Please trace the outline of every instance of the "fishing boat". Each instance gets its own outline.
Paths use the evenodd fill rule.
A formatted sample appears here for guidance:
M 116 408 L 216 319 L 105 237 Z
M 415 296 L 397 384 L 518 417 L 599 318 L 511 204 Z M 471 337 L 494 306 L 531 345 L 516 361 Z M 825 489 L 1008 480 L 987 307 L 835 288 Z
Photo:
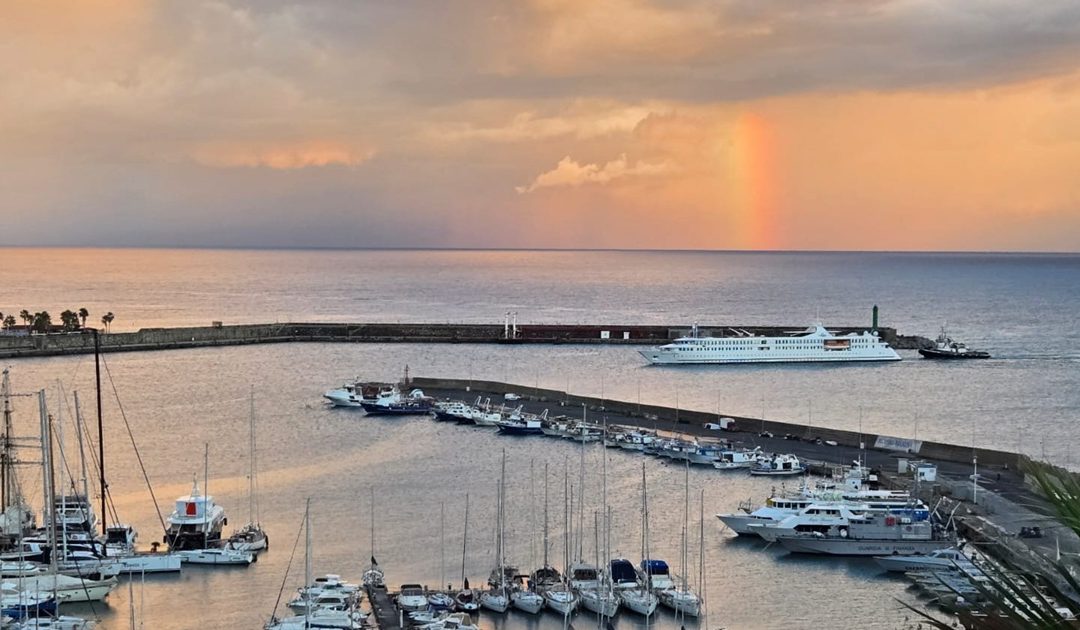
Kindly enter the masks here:
M 764 459 L 756 466 L 749 469 L 750 475 L 761 476 L 773 476 L 771 477 L 801 475 L 806 472 L 797 456 L 790 454 L 777 454 L 769 458 Z
M 432 414 L 435 420 L 442 422 L 455 422 L 467 424 L 474 423 L 473 414 L 477 411 L 476 407 L 460 401 L 440 401 L 433 404 Z M 479 397 L 476 404 L 479 405 Z
M 719 452 L 716 460 L 712 462 L 713 467 L 719 470 L 731 470 L 751 468 L 757 466 L 763 454 L 759 446 L 752 450 L 742 449 L 725 449 Z
M 361 404 L 367 415 L 387 415 L 391 416 L 402 415 L 427 415 L 433 410 L 434 400 L 426 396 L 421 389 L 412 389 L 406 395 L 396 385 L 388 390 L 380 391 L 375 400 L 371 401 L 362 401 Z
M 226 543 L 228 549 L 245 552 L 258 553 L 269 547 L 269 539 L 262 527 L 259 516 L 257 492 L 257 453 L 255 417 L 254 386 L 252 388 L 250 402 L 249 427 L 249 459 L 248 488 L 249 518 L 246 524 L 231 534 Z
M 496 423 L 500 434 L 507 435 L 521 436 L 536 435 L 543 435 L 543 426 L 542 422 L 539 418 L 531 417 L 525 417 L 515 418 L 511 417 L 500 420 Z
M 744 330 L 733 330 L 734 335 L 729 337 L 699 336 L 697 326 L 693 326 L 690 336 L 678 338 L 672 343 L 638 351 L 651 365 L 806 362 L 898 361 L 902 358 L 872 330 L 842 335 L 831 332 L 820 324 L 815 324 L 802 331 L 795 331 L 789 335 L 776 337 L 756 336 Z

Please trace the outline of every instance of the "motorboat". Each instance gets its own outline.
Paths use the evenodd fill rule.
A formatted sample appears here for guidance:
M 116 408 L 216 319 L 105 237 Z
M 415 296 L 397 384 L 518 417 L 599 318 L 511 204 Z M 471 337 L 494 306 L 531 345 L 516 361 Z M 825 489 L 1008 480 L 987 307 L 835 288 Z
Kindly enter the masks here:
M 428 624 L 419 626 L 426 630 L 478 630 L 478 628 L 470 615 L 461 612 L 447 614 Z
M 454 598 L 446 593 L 438 592 L 428 594 L 428 604 L 430 609 L 434 611 L 447 611 L 454 607 Z
M 406 584 L 401 586 L 401 590 L 397 598 L 398 607 L 405 612 L 409 612 L 426 610 L 428 606 L 427 596 L 423 587 L 418 584 Z
M 466 587 L 458 591 L 454 597 L 454 610 L 458 612 L 463 612 L 470 613 L 479 610 L 479 600 L 475 592 L 471 589 Z
M 324 609 L 347 610 L 355 607 L 356 599 L 355 595 L 342 592 L 325 591 L 319 592 L 306 592 L 300 588 L 298 593 L 288 602 L 287 606 L 298 613 L 302 613 L 308 610 Z
M 327 391 L 322 395 L 334 406 L 360 408 L 365 401 L 370 402 L 374 401 L 378 394 L 383 389 L 380 384 L 368 383 L 357 381 L 351 384 L 347 383 L 340 388 Z
M 801 475 L 806 472 L 797 456 L 790 454 L 777 454 L 760 462 L 760 464 L 749 469 L 750 475 L 761 476 L 788 476 Z
M 213 497 L 200 492 L 197 481 L 195 480 L 190 494 L 176 499 L 175 508 L 168 518 L 168 528 L 164 539 L 172 550 L 204 550 L 210 548 L 221 539 L 221 530 L 227 519 L 224 508 L 214 502 Z
M 774 523 L 752 524 L 748 526 L 767 542 L 775 542 L 779 536 L 802 532 L 827 532 L 833 527 L 844 526 L 864 518 L 869 509 L 865 504 L 838 502 L 823 502 L 811 504 L 797 513 Z M 923 511 L 924 519 L 928 516 L 928 512 Z
M 265 630 L 293 630 L 328 629 L 361 630 L 364 626 L 365 615 L 359 611 L 339 610 L 323 608 L 312 610 L 300 615 L 278 619 L 272 619 L 270 623 L 265 626 Z
M 438 421 L 449 422 L 474 423 L 473 414 L 478 410 L 473 406 L 461 401 L 440 401 L 433 404 L 432 416 Z
M 657 439 L 655 433 L 637 430 L 632 430 L 627 432 L 620 434 L 616 440 L 617 446 L 622 449 L 640 452 L 644 451 Z
M 222 548 L 209 548 L 205 549 L 187 549 L 175 552 L 184 564 L 246 566 L 256 561 L 256 557 L 253 553 Z

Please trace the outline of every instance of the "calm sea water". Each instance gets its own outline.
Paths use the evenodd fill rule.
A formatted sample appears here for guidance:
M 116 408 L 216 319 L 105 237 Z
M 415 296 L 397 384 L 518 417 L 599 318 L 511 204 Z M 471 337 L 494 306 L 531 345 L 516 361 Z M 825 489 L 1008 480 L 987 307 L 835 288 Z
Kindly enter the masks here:
M 562 563 L 562 475 L 577 485 L 578 449 L 562 442 L 505 439 L 481 430 L 439 425 L 424 419 L 377 420 L 323 406 L 320 392 L 350 377 L 392 379 L 408 364 L 414 374 L 490 378 L 652 403 L 780 418 L 830 425 L 870 431 L 1015 449 L 1068 463 L 1080 397 L 1080 256 L 990 255 L 638 253 L 600 252 L 332 252 L 65 250 L 2 250 L 4 282 L 0 311 L 79 308 L 117 313 L 114 328 L 279 320 L 501 322 L 504 311 L 518 311 L 519 322 L 690 322 L 851 325 L 868 321 L 872 304 L 881 306 L 883 323 L 906 333 L 933 335 L 945 320 L 955 336 L 992 352 L 996 359 L 957 366 L 910 357 L 889 366 L 646 368 L 631 347 L 298 344 L 110 355 L 106 360 L 164 513 L 203 469 L 203 443 L 210 443 L 210 491 L 226 506 L 235 525 L 246 520 L 247 395 L 254 384 L 258 405 L 263 517 L 274 547 L 249 569 L 187 570 L 179 578 L 153 578 L 134 591 L 147 628 L 258 628 L 273 609 L 306 498 L 312 496 L 315 570 L 357 578 L 369 554 L 369 487 L 376 487 L 376 553 L 391 582 L 460 580 L 464 501 L 470 495 L 470 528 L 465 563 L 470 582 L 481 584 L 493 564 L 494 504 L 500 454 L 505 447 L 510 467 L 509 554 L 522 568 L 536 564 L 544 467 L 549 470 L 553 560 Z M 698 493 L 704 488 L 709 628 L 836 627 L 897 628 L 907 616 L 893 598 L 910 598 L 902 583 L 884 578 L 867 562 L 793 558 L 778 550 L 730 539 L 712 515 L 770 491 L 767 481 L 691 470 L 691 534 L 697 536 Z M 160 527 L 111 392 L 105 399 L 110 483 L 120 517 L 138 526 L 145 543 L 160 538 Z M 612 547 L 636 559 L 639 543 L 641 457 L 609 451 L 608 480 L 613 516 Z M 683 471 L 648 459 L 654 554 L 678 563 L 683 511 Z M 10 361 L 15 388 L 22 393 L 48 387 L 54 413 L 56 382 L 89 396 L 93 388 L 90 356 Z M 71 612 L 102 616 L 104 629 L 126 627 L 128 593 L 122 588 L 102 607 L 73 606 Z M 588 510 L 599 506 L 600 447 L 588 450 Z M 487 627 L 559 627 L 560 618 L 509 616 L 504 622 L 484 617 Z M 28 430 L 36 425 L 35 405 L 19 398 L 16 421 Z M 40 501 L 40 478 L 28 469 L 22 484 Z M 625 614 L 615 624 L 622 630 L 640 623 Z M 440 507 L 446 512 L 445 536 L 440 536 Z M 596 623 L 582 614 L 574 626 Z M 658 626 L 675 627 L 665 615 Z

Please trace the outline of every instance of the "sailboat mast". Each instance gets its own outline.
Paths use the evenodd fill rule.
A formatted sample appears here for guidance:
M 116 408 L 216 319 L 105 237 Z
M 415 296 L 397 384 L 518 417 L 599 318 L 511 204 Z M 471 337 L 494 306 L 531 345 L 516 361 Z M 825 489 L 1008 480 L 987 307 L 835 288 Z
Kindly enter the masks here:
M 689 572 L 687 546 L 688 542 L 689 486 L 688 476 L 689 466 L 688 459 L 685 466 L 684 501 L 684 522 L 682 530 L 681 569 L 684 592 L 688 590 L 688 570 Z
M 208 442 L 204 444 L 204 477 L 203 500 L 204 511 L 203 520 L 204 521 L 203 528 L 204 534 L 209 533 L 209 519 L 207 518 L 206 509 L 209 507 L 208 502 L 209 495 L 208 480 L 208 459 L 209 445 Z M 205 536 L 204 538 L 204 547 L 205 545 Z
M 700 504 L 699 520 L 700 524 L 699 533 L 699 560 L 698 591 L 700 595 L 702 607 L 702 616 L 705 620 L 705 628 L 707 629 L 707 609 L 705 595 L 705 556 L 704 533 L 704 488 L 702 488 L 700 494 L 701 499 Z
M 578 517 L 578 544 L 577 555 L 579 560 L 583 559 L 584 520 L 583 522 L 584 504 L 585 462 L 586 407 L 583 402 L 583 414 L 581 431 L 579 472 Z
M 82 494 L 89 503 L 88 476 L 83 433 L 84 429 L 79 396 L 77 391 L 73 392 L 74 398 L 75 409 L 76 431 L 80 460 Z
M 304 590 L 305 604 L 305 628 L 310 627 L 310 615 L 312 608 L 310 599 L 311 595 L 312 572 L 311 563 L 311 553 L 312 541 L 310 519 L 310 498 L 307 497 L 305 507 L 305 577 L 304 582 L 305 586 Z
M 50 567 L 54 576 L 57 568 L 55 494 L 53 467 L 52 434 L 51 423 L 47 410 L 45 389 L 41 389 L 38 394 L 42 444 L 42 455 L 45 504 L 48 515 L 47 538 L 50 551 Z
M 548 466 L 545 462 L 544 472 L 545 470 L 544 487 L 544 519 L 543 542 L 543 563 L 545 569 L 549 566 L 549 532 L 548 509 L 549 490 L 548 483 Z
M 446 583 L 445 578 L 445 503 L 444 501 L 440 503 L 440 584 L 439 588 L 441 589 L 442 585 Z
M 250 451 L 249 464 L 249 523 L 255 523 L 255 459 L 256 453 L 255 446 L 255 416 L 254 385 L 252 385 L 250 399 L 249 430 L 249 447 Z
M 5 368 L 2 373 L 2 383 L 0 383 L 0 394 L 3 400 L 4 439 L 2 452 L 0 452 L 0 510 L 6 511 L 10 503 L 14 504 L 16 500 L 13 489 L 13 471 L 9 469 L 13 466 L 11 437 L 12 430 L 10 396 L 10 384 L 9 371 Z
M 466 566 L 465 568 L 466 560 L 468 525 L 469 501 L 469 493 L 466 494 L 463 544 L 462 557 L 462 567 L 461 576 L 463 587 L 464 589 Z
M 370 541 L 372 564 L 375 565 L 375 558 L 374 554 L 375 550 L 374 546 L 375 544 L 375 499 L 374 486 L 370 487 L 371 499 L 371 522 Z
M 101 384 L 100 353 L 100 338 L 98 329 L 93 329 L 94 345 L 95 369 L 96 410 L 98 429 L 98 456 L 101 510 L 100 515 L 103 535 L 107 535 L 106 491 L 107 491 L 105 460 Z

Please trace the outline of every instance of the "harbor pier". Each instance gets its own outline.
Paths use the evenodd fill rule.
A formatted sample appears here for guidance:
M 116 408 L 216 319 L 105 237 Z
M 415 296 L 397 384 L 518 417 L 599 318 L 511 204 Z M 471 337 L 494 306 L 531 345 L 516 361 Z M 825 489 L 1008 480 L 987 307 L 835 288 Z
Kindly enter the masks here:
M 126 352 L 256 344 L 304 342 L 353 343 L 429 343 L 658 345 L 692 333 L 692 325 L 551 324 L 516 324 L 426 323 L 285 323 L 224 325 L 216 322 L 210 326 L 165 328 L 144 328 L 137 331 L 101 334 L 101 352 Z M 88 330 L 64 333 L 36 334 L 16 334 L 0 333 L 0 359 L 9 358 L 91 354 L 94 348 L 93 336 Z M 699 335 L 730 336 L 741 334 L 764 335 L 784 335 L 803 330 L 805 326 L 698 325 Z M 894 349 L 917 349 L 931 343 L 920 336 L 901 335 L 894 328 L 882 327 L 876 330 Z M 870 326 L 842 326 L 829 328 L 841 334 L 860 333 L 869 330 Z

